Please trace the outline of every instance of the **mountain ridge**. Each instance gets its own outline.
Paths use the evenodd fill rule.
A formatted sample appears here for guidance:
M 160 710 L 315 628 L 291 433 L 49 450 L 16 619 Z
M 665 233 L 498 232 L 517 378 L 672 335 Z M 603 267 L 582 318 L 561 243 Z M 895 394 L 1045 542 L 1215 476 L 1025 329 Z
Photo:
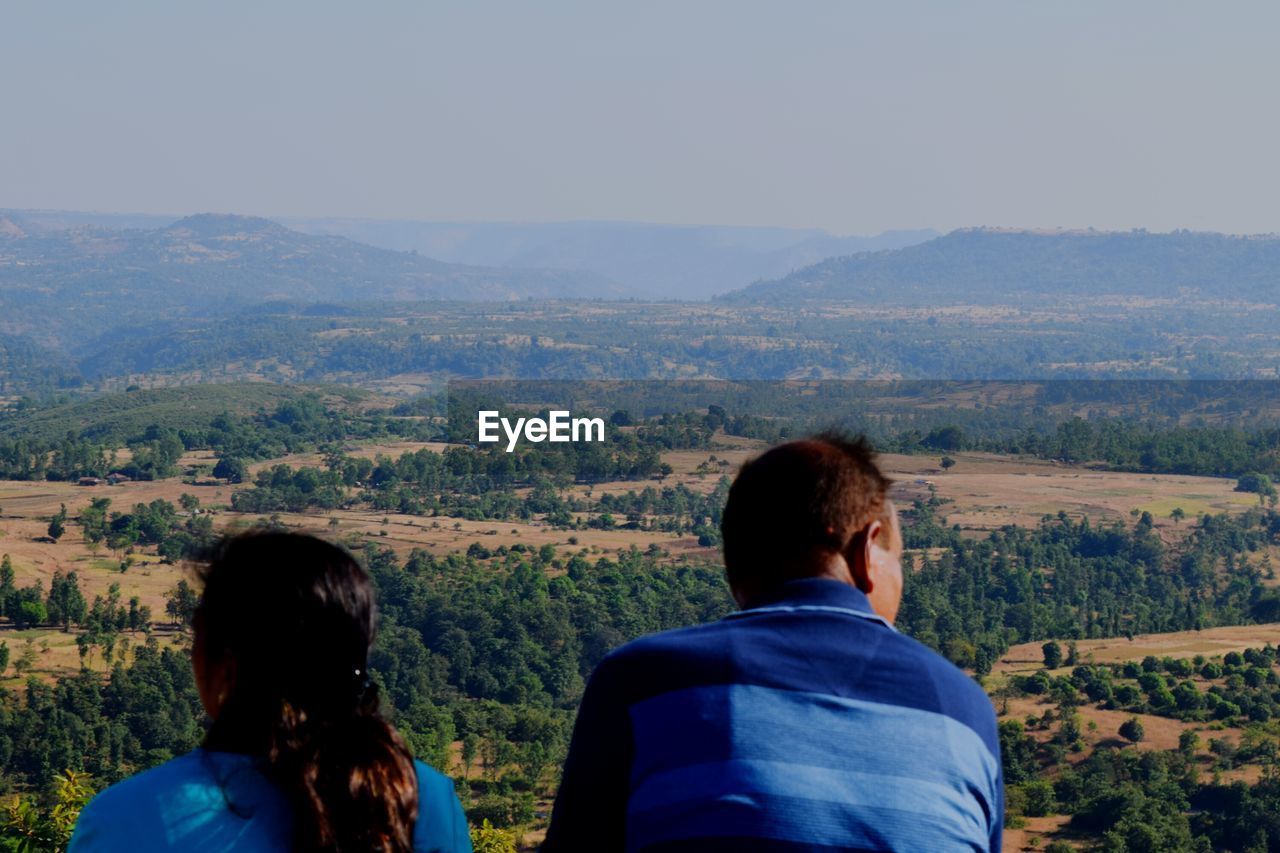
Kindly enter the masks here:
M 1162 232 L 1040 231 L 1021 229 L 968 228 L 955 230 L 933 240 L 903 248 L 829 258 L 777 279 L 757 282 L 720 298 L 730 304 L 785 304 L 816 301 L 863 302 L 870 304 L 1013 304 L 1110 296 L 1164 298 L 1195 296 L 1202 298 L 1255 300 L 1272 303 L 1280 296 L 1280 237 L 1273 235 L 1235 235 L 1186 231 Z
M 750 282 L 780 276 L 830 256 L 909 245 L 938 236 L 932 229 L 886 231 L 874 236 L 839 236 L 817 228 L 682 224 L 589 220 L 539 223 L 523 222 L 459 222 L 353 218 L 267 217 L 271 221 L 310 235 L 341 236 L 372 247 L 415 253 L 448 263 L 498 268 L 543 268 L 592 273 L 622 287 L 621 296 L 650 299 L 698 300 L 736 289 Z M 157 230 L 175 225 L 180 217 L 45 210 L 0 210 L 0 216 L 21 219 L 29 231 L 45 233 L 88 226 L 116 230 Z
M 154 229 L 109 229 L 87 224 L 61 229 L 26 222 L 20 215 L 4 211 L 0 220 L 0 330 L 75 338 L 105 324 L 153 321 L 205 314 L 216 314 L 275 299 L 306 302 L 474 300 L 479 301 L 620 297 L 622 289 L 604 277 L 581 271 L 484 267 L 448 263 L 414 254 L 368 246 L 343 237 L 305 234 L 268 219 L 227 214 L 197 214 Z

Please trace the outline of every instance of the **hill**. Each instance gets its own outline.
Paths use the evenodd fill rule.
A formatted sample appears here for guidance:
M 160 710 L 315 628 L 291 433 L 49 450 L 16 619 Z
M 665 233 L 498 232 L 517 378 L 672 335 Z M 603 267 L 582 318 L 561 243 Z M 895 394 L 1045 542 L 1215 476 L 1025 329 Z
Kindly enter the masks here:
M 1182 298 L 1274 303 L 1280 279 L 1280 239 L 1270 236 L 1243 237 L 1182 231 L 1169 233 L 1044 232 L 969 228 L 905 248 L 828 259 L 773 281 L 762 281 L 723 297 L 731 303 L 787 304 L 811 301 L 844 301 L 883 305 L 1072 303 L 1101 297 Z
M 242 306 L 280 299 L 308 302 L 389 301 L 428 299 L 502 300 L 617 296 L 620 290 L 600 276 L 584 272 L 475 267 L 441 262 L 414 254 L 371 247 L 340 237 L 302 234 L 265 219 L 210 214 L 187 217 L 163 228 L 114 230 L 90 226 L 61 229 L 13 214 L 0 216 L 0 308 L 5 312 L 0 330 L 12 333 L 33 333 L 63 341 L 103 328 L 222 313 Z

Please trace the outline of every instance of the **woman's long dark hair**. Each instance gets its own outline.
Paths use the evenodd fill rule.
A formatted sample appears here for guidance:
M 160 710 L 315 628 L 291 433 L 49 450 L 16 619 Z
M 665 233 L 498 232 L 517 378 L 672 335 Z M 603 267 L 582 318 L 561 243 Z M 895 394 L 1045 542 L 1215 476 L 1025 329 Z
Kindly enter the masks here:
M 230 686 L 204 744 L 207 749 L 254 754 L 264 758 L 266 772 L 285 792 L 294 809 L 296 849 L 330 851 L 410 851 L 418 803 L 417 781 L 413 761 L 403 740 L 380 715 L 377 686 L 368 677 L 368 656 L 374 638 L 376 611 L 372 581 L 351 555 L 341 548 L 311 536 L 287 533 L 250 533 L 226 538 L 202 567 L 203 593 L 195 615 L 196 653 L 207 666 L 227 664 Z

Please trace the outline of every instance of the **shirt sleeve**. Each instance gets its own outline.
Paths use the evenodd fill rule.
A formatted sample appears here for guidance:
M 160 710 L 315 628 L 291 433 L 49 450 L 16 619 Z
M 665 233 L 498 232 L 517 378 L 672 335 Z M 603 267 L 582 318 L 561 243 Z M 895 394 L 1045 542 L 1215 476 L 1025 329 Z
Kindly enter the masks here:
M 629 716 L 618 687 L 618 660 L 612 656 L 606 658 L 591 677 L 581 703 L 546 839 L 541 849 L 545 853 L 576 853 L 580 851 L 620 851 L 625 849 L 626 813 L 633 748 L 633 740 Z

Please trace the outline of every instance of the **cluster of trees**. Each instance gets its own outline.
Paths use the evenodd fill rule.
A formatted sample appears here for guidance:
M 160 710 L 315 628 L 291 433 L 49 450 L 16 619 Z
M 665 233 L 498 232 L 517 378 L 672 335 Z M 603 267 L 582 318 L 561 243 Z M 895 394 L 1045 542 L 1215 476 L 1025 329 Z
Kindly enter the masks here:
M 530 485 L 543 492 L 579 482 L 589 483 L 666 476 L 671 470 L 660 458 L 660 445 L 640 434 L 624 433 L 605 443 L 566 443 L 533 449 L 526 447 L 511 453 L 494 446 L 471 448 L 453 445 L 440 452 L 424 449 L 394 457 L 380 456 L 374 460 L 344 455 L 339 448 L 327 448 L 323 469 L 277 464 L 258 473 L 253 488 L 233 495 L 233 507 L 236 511 L 262 513 L 334 508 L 351 504 L 357 496 L 375 509 L 419 515 L 443 514 L 471 518 L 528 517 L 534 511 L 514 490 Z M 569 511 L 563 504 L 542 512 Z
M 1280 476 L 1280 429 L 1270 428 L 1248 429 L 1236 426 L 1169 426 L 1122 418 L 1109 418 L 1092 421 L 1077 417 L 1061 422 L 1054 427 L 1028 428 L 1016 434 L 977 436 L 955 423 L 926 431 L 908 430 L 886 437 L 885 448 L 907 453 L 972 450 L 1006 454 L 1023 454 L 1075 463 L 1100 463 L 1115 470 L 1242 478 L 1240 489 L 1267 495 L 1274 494 L 1269 477 Z
M 1176 750 L 1138 750 L 1129 745 L 1144 740 L 1145 732 L 1140 718 L 1130 717 L 1116 729 L 1120 739 L 1104 738 L 1083 759 L 1070 754 L 1081 752 L 1084 729 L 1076 709 L 1085 691 L 1100 689 L 1098 674 L 1112 667 L 1083 667 L 1069 678 L 1052 679 L 1049 700 L 1058 703 L 1040 715 L 1001 721 L 999 730 L 1005 770 L 1008 824 L 1017 828 L 1025 818 L 1056 814 L 1070 815 L 1069 830 L 1108 851 L 1158 851 L 1268 850 L 1280 847 L 1280 827 L 1274 819 L 1280 806 L 1280 785 L 1276 785 L 1278 756 L 1273 725 L 1249 721 L 1238 739 L 1209 737 L 1207 757 L 1201 735 L 1193 729 L 1183 730 Z M 1248 765 L 1261 767 L 1262 779 L 1254 784 L 1222 781 L 1221 774 Z M 1116 669 L 1132 667 L 1149 676 L 1162 671 L 1169 661 L 1148 660 L 1117 665 Z M 1075 849 L 1059 840 L 1045 846 L 1046 851 Z M 1255 659 L 1263 658 L 1263 650 L 1254 650 Z M 1043 684 L 1043 672 L 1032 679 Z
M 216 539 L 211 516 L 200 510 L 200 499 L 185 493 L 180 497 L 181 511 L 168 500 L 156 499 L 147 504 L 138 503 L 128 512 L 111 512 L 111 498 L 95 498 L 81 512 L 77 520 L 90 549 L 105 543 L 112 551 L 128 553 L 138 546 L 154 546 L 157 552 L 165 561 L 172 562 L 198 554 Z
M 18 629 L 48 626 L 60 628 L 67 632 L 77 628 L 76 640 L 82 660 L 93 654 L 94 647 L 100 648 L 109 662 L 123 632 L 151 632 L 151 610 L 135 595 L 124 603 L 119 583 L 110 584 L 106 597 L 97 594 L 91 603 L 85 598 L 77 572 L 54 571 L 47 594 L 38 580 L 23 588 L 15 587 L 15 574 L 10 555 L 0 556 L 0 612 Z M 9 662 L 8 644 L 0 644 L 0 674 L 5 670 Z
M 1132 527 L 1117 523 L 1094 526 L 1087 518 L 1075 521 L 1060 513 L 1032 529 L 1007 526 L 981 539 L 967 539 L 936 521 L 936 501 L 917 501 L 907 514 L 906 546 L 935 549 L 918 555 L 917 571 L 907 572 L 900 626 L 960 664 L 984 674 L 1008 645 L 1053 637 L 1067 638 L 1130 636 L 1139 633 L 1181 630 L 1272 619 L 1278 605 L 1274 594 L 1265 588 L 1262 557 L 1251 563 L 1248 555 L 1280 540 L 1280 514 L 1262 507 L 1239 515 L 1205 515 L 1178 549 L 1168 548 L 1154 532 L 1152 517 L 1144 512 Z
M 178 412 L 162 423 L 139 424 L 122 418 L 100 400 L 79 430 L 51 436 L 42 419 L 26 413 L 7 424 L 0 418 L 0 478 L 18 480 L 71 480 L 117 473 L 136 479 L 155 479 L 174 475 L 184 451 L 212 450 L 233 469 L 243 470 L 245 461 L 268 459 L 362 438 L 399 438 L 423 440 L 440 436 L 442 431 L 430 421 L 415 417 L 398 417 L 381 410 L 361 411 L 328 405 L 319 394 L 308 392 L 245 416 L 227 411 L 209 416 Z M 121 461 L 117 451 L 122 446 L 130 448 L 129 461 Z M 129 393 L 111 399 L 127 410 Z M 229 477 L 227 469 L 214 476 Z
M 1179 659 L 1148 656 L 1142 660 L 1116 664 L 1075 666 L 1069 677 L 1052 677 L 1045 671 L 1013 680 L 1014 688 L 1027 694 L 1052 695 L 1061 703 L 1093 702 L 1106 709 L 1120 709 L 1190 721 L 1225 720 L 1229 725 L 1268 721 L 1280 715 L 1280 676 L 1274 668 L 1277 652 L 1272 646 L 1229 653 L 1219 660 L 1208 660 L 1203 655 Z
M 607 526 L 617 525 L 629 529 L 657 530 L 680 535 L 691 533 L 698 536 L 700 546 L 709 547 L 720 545 L 720 521 L 731 483 L 727 476 L 720 475 L 714 488 L 708 493 L 694 491 L 683 484 L 659 489 L 649 486 L 639 492 L 607 493 L 585 507 L 572 507 L 600 513 L 599 518 L 610 520 Z M 614 522 L 615 517 L 623 518 L 623 522 Z M 709 458 L 714 465 L 714 455 Z
M 253 488 L 232 494 L 232 509 L 239 512 L 268 514 L 282 511 L 299 512 L 312 508 L 331 509 L 348 504 L 348 486 L 340 472 L 309 467 L 293 468 L 285 464 L 277 464 L 261 471 L 254 480 Z

